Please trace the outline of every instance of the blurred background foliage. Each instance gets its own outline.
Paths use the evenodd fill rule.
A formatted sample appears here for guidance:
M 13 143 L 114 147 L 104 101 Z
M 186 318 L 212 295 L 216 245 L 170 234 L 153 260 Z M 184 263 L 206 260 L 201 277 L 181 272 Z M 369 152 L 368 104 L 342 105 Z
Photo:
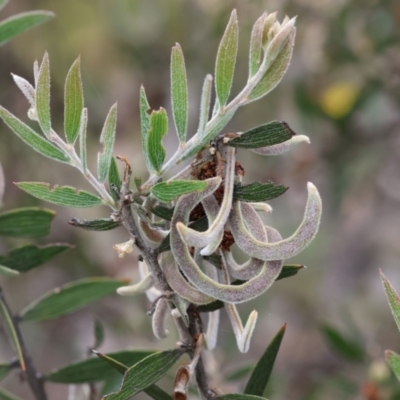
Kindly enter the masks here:
M 254 363 L 284 321 L 288 325 L 267 395 L 273 400 L 400 399 L 400 388 L 385 365 L 383 352 L 387 347 L 399 352 L 398 333 L 389 311 L 377 270 L 381 267 L 394 286 L 400 289 L 400 254 L 399 237 L 400 215 L 400 4 L 398 0 L 167 0 L 67 0 L 12 0 L 2 13 L 3 18 L 21 11 L 43 9 L 55 11 L 56 19 L 14 40 L 0 49 L 0 103 L 20 117 L 25 116 L 29 106 L 11 79 L 10 71 L 33 81 L 32 63 L 49 51 L 52 71 L 52 117 L 55 129 L 61 131 L 63 118 L 63 83 L 68 69 L 77 56 L 81 54 L 86 106 L 89 110 L 89 158 L 94 167 L 101 128 L 109 107 L 118 100 L 118 124 L 116 152 L 131 159 L 135 176 L 147 178 L 141 153 L 138 97 L 140 84 L 144 84 L 152 108 L 170 107 L 169 68 L 170 48 L 178 41 L 184 50 L 188 72 L 190 109 L 189 132 L 196 129 L 201 86 L 205 74 L 213 72 L 217 47 L 232 8 L 237 7 L 240 25 L 240 47 L 233 91 L 239 90 L 247 78 L 248 43 L 252 24 L 263 11 L 279 11 L 279 17 L 298 15 L 296 44 L 292 63 L 284 80 L 268 97 L 241 110 L 227 128 L 232 131 L 242 131 L 273 119 L 285 120 L 299 134 L 311 137 L 311 146 L 301 145 L 288 155 L 267 159 L 249 152 L 240 152 L 246 182 L 271 179 L 291 188 L 285 195 L 270 203 L 275 208 L 269 222 L 288 236 L 300 221 L 305 202 L 307 180 L 315 183 L 323 196 L 324 212 L 320 232 L 313 244 L 293 261 L 308 265 L 296 277 L 278 282 L 260 299 L 240 306 L 244 318 L 254 307 L 261 313 L 249 354 L 239 354 L 224 314 L 217 351 L 206 357 L 213 386 L 228 392 L 235 390 L 242 384 L 228 380 L 229 375 Z M 82 358 L 91 342 L 94 315 L 104 322 L 107 338 L 100 351 L 112 351 L 129 347 L 166 349 L 173 346 L 176 339 L 173 328 L 168 340 L 155 341 L 146 312 L 149 306 L 145 296 L 125 298 L 114 295 L 80 312 L 54 321 L 26 323 L 23 327 L 33 357 L 42 371 Z M 39 269 L 17 278 L 2 278 L 4 289 L 14 309 L 18 310 L 55 286 L 95 274 L 137 279 L 136 254 L 120 260 L 111 245 L 128 239 L 123 229 L 100 233 L 79 231 L 66 224 L 71 217 L 88 218 L 108 215 L 106 209 L 75 210 L 53 207 L 57 213 L 50 237 L 36 243 L 69 242 L 77 247 Z M 0 158 L 5 170 L 7 186 L 3 209 L 40 203 L 17 190 L 12 181 L 41 181 L 87 188 L 87 184 L 76 172 L 41 157 L 18 140 L 5 126 L 0 125 Z M 4 385 L 28 400 L 30 395 L 15 375 L 4 380 Z M 0 362 L 9 359 L 12 351 L 4 333 L 0 331 Z M 49 384 L 50 398 L 67 399 L 66 387 Z M 172 133 L 165 141 L 170 154 L 178 143 Z M 23 240 L 0 242 L 0 252 Z

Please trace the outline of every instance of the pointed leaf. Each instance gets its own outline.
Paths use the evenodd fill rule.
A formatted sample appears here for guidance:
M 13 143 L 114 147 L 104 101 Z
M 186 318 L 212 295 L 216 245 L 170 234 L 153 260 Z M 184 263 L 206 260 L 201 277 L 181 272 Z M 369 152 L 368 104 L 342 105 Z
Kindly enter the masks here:
M 44 246 L 39 246 L 28 244 L 30 245 L 24 245 L 13 249 L 6 255 L 0 255 L 0 264 L 5 266 L 15 271 L 22 272 L 27 272 L 34 268 L 42 265 L 57 255 L 71 248 L 71 246 L 66 244 L 51 244 Z
M 125 374 L 129 368 L 122 363 L 106 355 L 96 351 L 93 351 L 98 357 L 106 362 L 113 368 L 121 374 Z
M 30 207 L 20 208 L 11 210 L 6 212 L 0 213 L 0 236 L 32 238 L 47 236 L 50 232 L 50 226 L 52 221 L 55 216 L 55 212 L 49 209 Z
M 250 47 L 249 56 L 249 79 L 256 73 L 259 68 L 261 62 L 262 50 L 262 42 L 264 27 L 265 19 L 267 15 L 265 12 L 261 17 L 258 18 L 253 27 L 251 35 Z
M 110 167 L 108 175 L 108 179 L 109 189 L 112 196 L 115 201 L 118 201 L 119 199 L 117 195 L 113 189 L 112 190 L 112 185 L 116 185 L 115 186 L 120 192 L 121 182 L 121 181 L 116 161 L 114 157 L 112 157 L 111 160 Z
M 100 143 L 103 144 L 103 151 L 98 154 L 98 176 L 100 181 L 103 182 L 106 180 L 110 167 L 114 145 L 115 140 L 117 117 L 117 104 L 114 104 L 110 110 L 105 122 L 103 128 L 100 139 Z
M 67 142 L 73 144 L 78 136 L 82 112 L 84 103 L 82 83 L 80 69 L 80 56 L 72 65 L 67 75 L 65 84 L 64 99 L 64 129 Z
M 95 343 L 93 347 L 91 348 L 94 350 L 98 348 L 103 344 L 105 336 L 104 328 L 100 320 L 96 318 L 94 321 L 94 331 Z
M 50 99 L 50 67 L 48 53 L 46 52 L 40 67 L 38 79 L 36 89 L 36 94 L 35 99 L 37 116 L 42 130 L 44 134 L 48 137 L 51 131 Z
M 207 123 L 209 118 L 211 101 L 212 87 L 212 81 L 213 79 L 211 75 L 207 75 L 203 84 L 201 100 L 200 106 L 200 110 L 199 125 L 197 134 L 199 135 L 200 141 L 205 134 L 206 128 Z
M 46 375 L 45 379 L 49 381 L 60 383 L 69 384 L 92 383 L 105 380 L 109 378 L 115 370 L 111 365 L 98 358 L 91 358 L 65 366 L 53 371 Z M 123 351 L 105 354 L 110 358 L 116 360 L 120 363 L 128 366 L 132 366 L 155 352 L 151 351 L 137 350 L 125 350 Z
M 9 392 L 5 389 L 0 387 L 0 400 L 22 400 L 21 398 Z
M 120 226 L 121 222 L 119 221 L 115 221 L 110 218 L 105 219 L 85 220 L 81 220 L 74 218 L 72 218 L 68 223 L 71 225 L 87 230 L 96 231 L 106 231 L 114 229 Z
M 0 116 L 9 128 L 27 144 L 31 147 L 36 151 L 45 156 L 61 162 L 70 163 L 70 157 L 38 134 L 32 129 L 5 109 L 0 106 Z
M 163 202 L 168 202 L 173 200 L 181 195 L 190 193 L 196 191 L 201 192 L 208 186 L 204 181 L 186 180 L 177 180 L 170 182 L 162 182 L 155 185 L 152 189 L 152 194 L 159 200 Z
M 229 146 L 245 148 L 251 149 L 274 145 L 290 140 L 294 134 L 287 123 L 280 121 L 273 121 L 257 127 L 245 132 L 236 138 L 232 139 L 228 142 Z
M 50 188 L 50 184 L 38 182 L 20 182 L 15 184 L 21 189 L 33 196 L 39 199 L 44 200 L 57 205 L 71 207 L 82 208 L 98 206 L 102 204 L 102 200 L 93 194 L 82 190 L 78 190 L 72 187 L 66 186 L 60 187 L 56 186 L 52 189 Z
M 17 35 L 26 31 L 49 20 L 50 18 L 54 17 L 54 13 L 47 11 L 34 11 L 32 12 L 27 12 L 18 14 L 4 20 L 0 24 L 0 46 L 4 45 L 4 44 Z
M 262 396 L 265 390 L 267 384 L 274 365 L 277 354 L 286 329 L 286 323 L 278 332 L 275 336 L 270 343 L 262 356 L 255 367 L 250 377 L 245 389 L 244 393 L 249 395 Z
M 83 279 L 67 284 L 55 289 L 32 303 L 21 312 L 20 316 L 23 321 L 32 320 L 46 320 L 55 318 L 64 315 L 69 314 L 101 298 L 116 292 L 117 288 L 127 283 L 127 280 L 120 280 L 100 277 L 98 278 L 91 278 Z
M 148 138 L 148 142 L 147 147 L 148 151 L 149 159 L 155 171 L 159 171 L 163 165 L 166 153 L 164 148 L 162 144 L 162 138 L 166 135 L 168 128 L 168 118 L 165 109 L 162 108 L 158 111 L 153 111 L 150 117 L 149 125 Z
M 289 189 L 282 185 L 275 185 L 272 183 L 265 183 L 255 182 L 248 185 L 236 185 L 234 191 L 233 195 L 234 199 L 246 202 L 260 202 L 269 200 L 278 197 L 284 193 Z
M 388 350 L 386 351 L 385 352 L 385 357 L 387 362 L 398 380 L 400 381 L 400 355 L 392 351 Z
M 284 265 L 279 275 L 276 280 L 276 281 L 293 276 L 297 274 L 300 270 L 304 268 L 304 265 L 294 264 L 292 265 Z
M 140 93 L 140 110 L 141 130 L 142 146 L 143 154 L 148 171 L 152 173 L 154 170 L 153 166 L 150 160 L 149 152 L 148 147 L 148 136 L 150 128 L 150 115 L 147 113 L 151 110 L 146 96 L 145 90 L 143 86 L 141 86 Z
M 9 268 L 2 265 L 0 265 L 0 275 L 8 276 L 10 277 L 19 275 L 19 272 Z
M 188 93 L 187 80 L 184 56 L 180 46 L 178 43 L 172 48 L 171 61 L 171 96 L 173 116 L 178 136 L 180 142 L 185 142 L 187 130 L 188 112 Z
M 400 331 L 400 298 L 396 291 L 387 279 L 384 274 L 380 270 L 381 277 L 389 304 L 390 307 L 397 326 Z
M 221 40 L 218 51 L 215 70 L 215 80 L 216 92 L 220 107 L 224 107 L 228 99 L 232 85 L 238 46 L 238 23 L 236 10 L 233 10 L 224 34 Z
M 15 83 L 24 95 L 28 101 L 30 105 L 34 107 L 35 105 L 35 96 L 36 96 L 34 87 L 25 79 L 17 75 L 13 74 L 11 74 Z
M 82 164 L 82 169 L 83 173 L 87 173 L 87 139 L 86 141 L 87 133 L 87 124 L 88 120 L 87 109 L 83 107 L 80 119 L 79 130 L 78 134 L 79 136 L 80 157 Z
M 174 350 L 166 351 L 153 354 L 147 357 L 132 367 L 126 372 L 120 391 L 106 396 L 103 398 L 106 400 L 125 400 L 129 399 L 136 394 L 142 391 L 156 382 L 163 377 L 183 353 L 182 349 L 176 349 Z

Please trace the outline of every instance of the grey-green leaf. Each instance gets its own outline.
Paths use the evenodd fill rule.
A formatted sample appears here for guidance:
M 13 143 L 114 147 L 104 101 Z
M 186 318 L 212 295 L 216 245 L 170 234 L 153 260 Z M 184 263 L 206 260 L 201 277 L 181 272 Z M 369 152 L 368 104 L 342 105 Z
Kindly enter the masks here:
M 211 101 L 212 87 L 212 82 L 213 78 L 210 74 L 206 76 L 203 85 L 201 98 L 200 107 L 199 125 L 197 133 L 200 139 L 201 140 L 205 134 L 206 126 L 209 118 Z
M 4 44 L 17 35 L 26 31 L 49 20 L 50 18 L 54 17 L 54 13 L 47 11 L 34 11 L 32 12 L 27 12 L 18 14 L 4 20 L 0 24 L 0 46 L 4 45 Z
M 3 120 L 15 134 L 21 138 L 22 140 L 36 151 L 45 156 L 61 162 L 70 163 L 70 157 L 38 134 L 31 128 L 24 123 L 4 108 L 0 106 L 0 116 Z
M 278 332 L 275 336 L 270 343 L 262 356 L 255 367 L 251 375 L 244 391 L 245 394 L 258 396 L 262 396 L 265 390 L 267 384 L 274 365 L 277 354 L 286 329 L 286 323 Z
M 94 321 L 94 326 L 93 328 L 95 340 L 94 347 L 93 345 L 92 350 L 96 350 L 98 348 L 103 344 L 105 336 L 105 333 L 103 325 L 100 320 L 96 318 Z
M 118 167 L 116 161 L 114 157 L 111 158 L 109 173 L 108 174 L 108 180 L 109 188 L 111 195 L 115 201 L 116 201 L 120 200 L 115 192 L 112 188 L 113 185 L 120 191 L 121 184 L 121 180 L 119 174 Z
M 0 400 L 22 400 L 21 398 L 9 392 L 5 389 L 0 387 Z
M 173 208 L 170 208 L 158 205 L 150 210 L 155 215 L 159 217 L 168 221 L 170 221 L 172 218 L 174 210 Z
M 386 351 L 385 352 L 385 357 L 387 362 L 398 380 L 400 381 L 400 355 L 392 351 L 388 350 Z
M 66 244 L 51 244 L 43 246 L 39 246 L 28 244 L 13 249 L 6 255 L 0 255 L 0 264 L 5 266 L 15 271 L 22 272 L 28 272 L 34 268 L 42 265 L 57 255 L 71 248 L 71 246 Z
M 248 185 L 236 185 L 234 189 L 234 193 L 233 195 L 234 199 L 247 202 L 260 202 L 270 200 L 275 198 L 281 195 L 287 191 L 289 188 L 282 185 L 275 185 L 272 183 L 265 183 L 255 182 Z
M 296 275 L 300 270 L 304 268 L 304 266 L 302 265 L 296 264 L 293 264 L 289 265 L 284 265 L 279 275 L 276 280 L 276 281 L 290 277 Z
M 79 139 L 80 157 L 82 164 L 82 171 L 85 175 L 87 172 L 87 139 L 86 141 L 87 133 L 87 124 L 88 120 L 87 109 L 83 107 L 80 119 L 79 129 L 78 136 L 79 134 Z
M 384 275 L 381 270 L 380 273 L 385 292 L 394 318 L 397 326 L 400 331 L 400 298 L 396 291 Z
M 122 222 L 112 220 L 111 218 L 100 219 L 90 220 L 80 220 L 76 218 L 72 218 L 69 222 L 70 225 L 81 228 L 86 230 L 95 231 L 106 231 L 114 229 L 120 226 Z
M 150 116 L 148 136 L 147 140 L 148 140 L 147 146 L 149 159 L 153 168 L 158 172 L 161 168 L 164 162 L 166 153 L 164 148 L 162 144 L 162 138 L 166 135 L 168 128 L 168 118 L 165 109 L 161 108 L 159 111 L 153 111 Z
M 220 107 L 224 107 L 228 99 L 231 90 L 233 79 L 238 47 L 238 23 L 236 10 L 233 10 L 224 34 L 220 43 L 217 55 L 215 71 L 215 82 L 216 92 Z
M 259 68 L 261 62 L 262 50 L 262 42 L 264 27 L 265 19 L 267 15 L 265 12 L 261 17 L 258 18 L 253 27 L 251 35 L 249 57 L 249 79 L 256 73 Z
M 251 149 L 274 145 L 284 142 L 292 138 L 294 134 L 288 124 L 282 121 L 274 121 L 261 125 L 243 133 L 239 136 L 228 141 L 229 146 L 245 148 Z
M 98 176 L 100 181 L 103 182 L 106 180 L 110 167 L 114 145 L 115 140 L 117 117 L 117 104 L 114 104 L 111 108 L 108 114 L 101 134 L 100 141 L 103 145 L 103 151 L 98 154 Z
M 0 265 L 0 275 L 6 276 L 10 277 L 19 275 L 19 272 L 15 270 L 9 268 L 2 265 Z
M 150 160 L 148 146 L 148 135 L 150 128 L 150 117 L 148 113 L 150 107 L 146 95 L 145 90 L 143 86 L 141 86 L 140 93 L 140 110 L 141 130 L 142 146 L 143 154 L 147 168 L 149 172 L 154 172 L 154 169 Z
M 34 238 L 46 236 L 50 233 L 50 226 L 52 221 L 55 216 L 55 212 L 53 210 L 33 207 L 27 207 L 25 208 L 19 208 L 0 213 L 0 236 L 5 236 L 25 238 Z
M 176 129 L 180 143 L 185 142 L 187 130 L 188 112 L 188 90 L 187 79 L 184 56 L 180 46 L 178 43 L 172 48 L 171 61 L 171 98 L 173 115 Z
M 89 383 L 106 380 L 115 370 L 111 365 L 99 358 L 92 358 L 71 364 L 50 372 L 45 377 L 46 380 L 59 383 L 71 384 Z M 134 365 L 155 352 L 151 351 L 137 350 L 126 350 L 112 353 L 108 353 L 107 356 L 129 367 Z
M 182 195 L 190 193 L 195 191 L 202 192 L 207 186 L 206 182 L 202 181 L 190 180 L 175 180 L 177 181 L 166 182 L 162 182 L 155 185 L 152 189 L 152 194 L 159 200 L 163 202 L 169 202 Z
M 142 391 L 156 382 L 163 377 L 183 353 L 182 349 L 171 350 L 152 354 L 136 364 L 126 372 L 121 388 L 119 392 L 113 393 L 104 397 L 104 400 L 125 400 L 129 399 L 136 394 Z
M 120 280 L 101 277 L 96 278 L 91 278 L 83 279 L 67 284 L 55 289 L 32 303 L 21 312 L 20 316 L 23 321 L 34 320 L 47 320 L 62 316 L 73 312 L 84 307 L 89 304 L 106 296 L 115 293 L 118 287 L 122 285 L 126 285 L 126 280 Z
M 50 70 L 49 57 L 47 51 L 44 56 L 40 67 L 38 79 L 36 87 L 36 94 L 35 99 L 37 116 L 38 116 L 39 123 L 44 134 L 48 137 L 51 131 L 51 125 L 50 102 Z
M 93 194 L 82 190 L 78 190 L 72 187 L 66 186 L 60 187 L 56 186 L 52 189 L 50 188 L 50 184 L 38 182 L 20 182 L 15 184 L 21 189 L 33 196 L 39 199 L 44 200 L 57 205 L 70 207 L 83 208 L 98 206 L 102 204 L 102 199 Z
M 69 71 L 66 78 L 64 94 L 64 129 L 67 142 L 73 144 L 78 136 L 80 126 L 81 116 L 84 104 L 83 91 L 80 69 L 80 56 L 75 62 L 74 62 Z

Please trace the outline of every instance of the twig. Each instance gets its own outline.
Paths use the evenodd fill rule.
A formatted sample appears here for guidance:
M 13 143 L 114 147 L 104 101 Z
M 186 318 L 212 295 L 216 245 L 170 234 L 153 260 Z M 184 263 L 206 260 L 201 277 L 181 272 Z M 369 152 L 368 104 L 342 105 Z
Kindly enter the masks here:
M 0 300 L 3 304 L 7 311 L 11 317 L 11 321 L 19 343 L 22 355 L 25 362 L 25 370 L 24 372 L 27 379 L 29 385 L 36 399 L 37 400 L 47 400 L 47 395 L 44 389 L 44 382 L 42 376 L 36 370 L 26 347 L 21 331 L 19 327 L 18 319 L 13 315 L 9 306 L 5 298 L 1 288 L 0 289 Z

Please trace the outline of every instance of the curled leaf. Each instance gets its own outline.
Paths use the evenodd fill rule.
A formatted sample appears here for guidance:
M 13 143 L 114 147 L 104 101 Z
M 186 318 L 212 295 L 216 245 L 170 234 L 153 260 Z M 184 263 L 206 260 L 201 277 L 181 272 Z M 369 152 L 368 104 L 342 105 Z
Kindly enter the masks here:
M 280 155 L 285 153 L 291 150 L 293 146 L 297 145 L 299 143 L 310 143 L 310 139 L 304 135 L 295 135 L 291 139 L 281 143 L 270 146 L 251 149 L 252 152 L 265 156 L 271 156 Z
M 168 301 L 164 298 L 159 298 L 156 304 L 154 312 L 152 318 L 152 326 L 153 332 L 156 338 L 161 339 L 166 338 L 169 332 L 165 326 L 165 319 L 169 309 L 168 305 Z

